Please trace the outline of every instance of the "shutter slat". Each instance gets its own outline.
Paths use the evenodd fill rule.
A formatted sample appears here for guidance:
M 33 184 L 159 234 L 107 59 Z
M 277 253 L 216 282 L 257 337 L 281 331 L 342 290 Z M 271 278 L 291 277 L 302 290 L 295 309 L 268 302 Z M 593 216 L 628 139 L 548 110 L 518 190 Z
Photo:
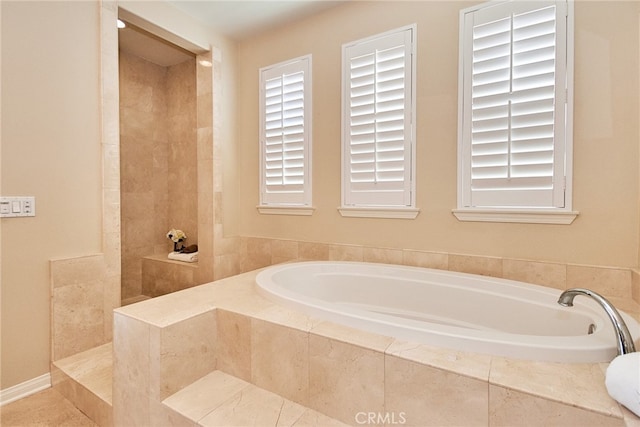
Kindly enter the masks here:
M 474 188 L 481 182 L 485 182 L 489 179 L 495 180 L 496 179 L 503 179 L 508 176 L 507 167 L 502 166 L 498 166 L 474 167 L 472 168 L 474 175 Z
M 473 132 L 472 136 L 474 140 L 474 143 L 472 147 L 486 143 L 492 143 L 500 141 L 509 141 L 509 135 L 508 130 L 490 130 L 492 131 L 478 132 Z
M 505 32 L 510 30 L 511 25 L 510 19 L 504 18 L 493 21 L 489 23 L 480 24 L 473 27 L 472 32 L 474 41 L 477 40 L 482 40 L 483 38 L 490 37 L 495 34 Z

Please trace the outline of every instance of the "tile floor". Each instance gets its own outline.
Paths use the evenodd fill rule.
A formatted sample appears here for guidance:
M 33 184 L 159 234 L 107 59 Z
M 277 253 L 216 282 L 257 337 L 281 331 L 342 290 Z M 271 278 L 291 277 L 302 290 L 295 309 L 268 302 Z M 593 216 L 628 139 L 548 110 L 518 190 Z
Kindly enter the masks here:
M 54 426 L 83 427 L 96 427 L 97 425 L 81 412 L 76 407 L 53 388 L 50 388 L 30 396 L 5 405 L 0 408 L 0 425 L 4 427 L 35 427 Z

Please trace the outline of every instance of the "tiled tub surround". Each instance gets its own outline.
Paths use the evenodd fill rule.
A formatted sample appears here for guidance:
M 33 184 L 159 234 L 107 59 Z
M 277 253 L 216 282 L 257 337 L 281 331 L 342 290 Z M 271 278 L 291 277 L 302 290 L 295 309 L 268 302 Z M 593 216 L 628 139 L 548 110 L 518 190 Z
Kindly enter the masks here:
M 521 281 L 563 290 L 575 287 L 587 288 L 606 296 L 618 307 L 624 310 L 631 310 L 625 305 L 633 299 L 636 303 L 640 303 L 640 272 L 635 269 L 507 258 L 407 249 L 385 248 L 346 244 L 336 244 L 244 236 L 221 239 L 225 242 L 216 248 L 215 267 L 215 280 L 279 263 L 293 261 L 354 261 L 395 264 L 431 268 L 483 275 Z
M 261 297 L 255 289 L 255 272 L 250 272 L 117 309 L 114 314 L 114 425 L 170 425 L 178 419 L 191 425 L 162 402 L 201 378 L 218 370 L 276 394 L 283 398 L 346 423 L 357 426 L 360 417 L 379 413 L 386 421 L 404 419 L 408 425 L 560 425 L 632 425 L 639 420 L 609 397 L 604 386 L 604 372 L 607 364 L 567 364 L 532 362 L 450 350 L 405 342 L 314 319 L 277 305 Z M 637 304 L 630 302 L 626 309 L 639 317 Z

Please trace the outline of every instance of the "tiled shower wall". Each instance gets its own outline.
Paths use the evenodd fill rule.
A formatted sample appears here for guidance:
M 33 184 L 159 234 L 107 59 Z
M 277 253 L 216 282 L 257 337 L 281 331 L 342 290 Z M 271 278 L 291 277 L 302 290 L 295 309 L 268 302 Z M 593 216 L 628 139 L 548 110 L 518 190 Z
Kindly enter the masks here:
M 122 300 L 142 294 L 142 258 L 154 254 L 168 253 L 173 246 L 166 238 L 167 230 L 178 227 L 188 235 L 187 244 L 197 243 L 197 207 L 196 93 L 195 60 L 191 60 L 169 67 L 162 67 L 125 52 L 120 52 L 120 141 L 121 189 Z
M 167 68 L 167 114 L 169 143 L 168 158 L 168 228 L 161 234 L 165 244 L 156 247 L 156 253 L 166 253 L 166 232 L 171 228 L 177 228 L 183 230 L 188 237 L 186 244 L 196 244 L 198 235 L 198 200 L 197 171 L 198 165 L 196 124 L 196 71 L 195 58 Z

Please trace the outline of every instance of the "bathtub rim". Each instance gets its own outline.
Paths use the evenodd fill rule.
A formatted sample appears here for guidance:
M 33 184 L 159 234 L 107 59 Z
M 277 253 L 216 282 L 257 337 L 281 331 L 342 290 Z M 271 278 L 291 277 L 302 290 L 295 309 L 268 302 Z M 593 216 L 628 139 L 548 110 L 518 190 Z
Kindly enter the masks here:
M 266 268 L 257 274 L 254 285 L 260 295 L 288 308 L 303 312 L 309 316 L 378 334 L 402 340 L 455 350 L 489 354 L 526 360 L 571 363 L 597 363 L 611 361 L 617 354 L 613 327 L 602 309 L 595 302 L 585 298 L 575 299 L 573 308 L 552 307 L 559 310 L 571 310 L 588 316 L 598 328 L 594 334 L 581 336 L 546 336 L 526 335 L 503 332 L 496 334 L 475 330 L 470 337 L 468 329 L 454 326 L 433 324 L 434 328 L 430 331 L 433 341 L 416 340 L 412 333 L 420 330 L 419 323 L 403 319 L 405 331 L 398 329 L 392 318 L 384 315 L 351 308 L 347 312 L 321 300 L 303 295 L 278 286 L 272 277 L 280 271 L 313 266 L 327 269 L 332 266 L 372 268 L 376 270 L 405 270 L 433 273 L 447 277 L 465 278 L 493 285 L 508 286 L 510 290 L 539 294 L 557 299 L 563 290 L 515 280 L 439 269 L 403 265 L 352 261 L 300 261 L 274 265 Z M 640 326 L 637 321 L 624 311 L 620 312 L 636 340 L 640 334 Z M 544 355 L 529 356 L 534 351 L 542 351 Z M 467 348 L 470 340 L 474 348 Z M 372 317 L 377 326 L 371 326 Z

